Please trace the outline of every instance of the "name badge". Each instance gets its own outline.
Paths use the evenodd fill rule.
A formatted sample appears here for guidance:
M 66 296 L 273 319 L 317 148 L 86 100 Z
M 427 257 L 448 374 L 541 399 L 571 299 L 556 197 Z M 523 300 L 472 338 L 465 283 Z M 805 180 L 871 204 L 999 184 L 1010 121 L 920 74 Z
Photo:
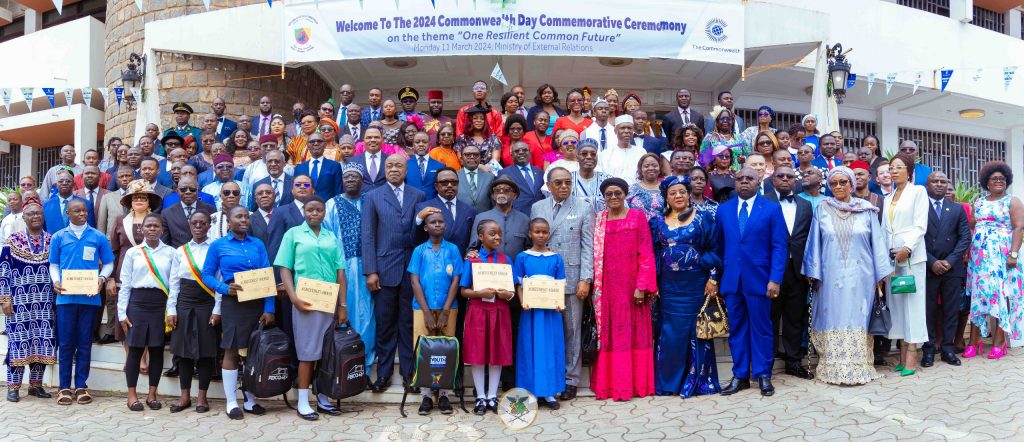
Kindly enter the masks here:
M 96 249 L 93 247 L 87 246 L 83 247 L 82 256 L 84 261 L 93 261 L 97 258 L 95 258 Z

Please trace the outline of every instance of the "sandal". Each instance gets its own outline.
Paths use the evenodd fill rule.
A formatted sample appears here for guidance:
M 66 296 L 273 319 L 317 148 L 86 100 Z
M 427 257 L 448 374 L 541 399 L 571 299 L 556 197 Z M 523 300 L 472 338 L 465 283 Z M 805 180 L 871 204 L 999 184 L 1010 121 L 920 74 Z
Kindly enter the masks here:
M 60 389 L 57 395 L 57 403 L 60 405 L 68 406 L 72 405 L 74 401 L 72 396 L 73 396 L 72 390 L 68 389 Z
M 135 402 L 129 405 L 128 404 L 128 409 L 135 412 L 139 412 L 144 411 L 144 407 L 143 403 L 137 400 Z
M 93 398 L 89 392 L 86 388 L 79 388 L 75 390 L 75 398 L 76 402 L 80 405 L 85 405 L 93 403 Z

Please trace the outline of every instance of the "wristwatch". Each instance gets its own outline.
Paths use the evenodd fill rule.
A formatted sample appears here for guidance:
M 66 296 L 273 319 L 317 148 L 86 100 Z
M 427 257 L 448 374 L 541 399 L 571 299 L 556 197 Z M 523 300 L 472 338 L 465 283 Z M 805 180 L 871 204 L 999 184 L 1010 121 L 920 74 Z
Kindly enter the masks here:
M 1010 258 L 1017 259 L 1018 257 L 1018 252 L 1014 251 L 1009 254 Z

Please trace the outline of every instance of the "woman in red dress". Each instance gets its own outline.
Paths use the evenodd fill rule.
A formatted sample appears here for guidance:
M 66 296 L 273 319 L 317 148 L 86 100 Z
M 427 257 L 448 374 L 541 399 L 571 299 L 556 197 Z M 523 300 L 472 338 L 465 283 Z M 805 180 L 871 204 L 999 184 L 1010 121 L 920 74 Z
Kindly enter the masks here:
M 530 146 L 531 156 L 531 164 L 537 168 L 544 169 L 544 155 L 552 151 L 552 138 L 547 131 L 549 123 L 549 114 L 544 110 L 536 112 L 533 123 L 533 129 L 524 136 L 524 140 Z
M 581 89 L 575 88 L 570 91 L 567 96 L 567 101 L 569 114 L 558 118 L 553 129 L 554 134 L 560 129 L 570 129 L 574 131 L 578 134 L 582 133 L 592 124 L 592 120 L 583 115 L 583 111 L 584 95 Z

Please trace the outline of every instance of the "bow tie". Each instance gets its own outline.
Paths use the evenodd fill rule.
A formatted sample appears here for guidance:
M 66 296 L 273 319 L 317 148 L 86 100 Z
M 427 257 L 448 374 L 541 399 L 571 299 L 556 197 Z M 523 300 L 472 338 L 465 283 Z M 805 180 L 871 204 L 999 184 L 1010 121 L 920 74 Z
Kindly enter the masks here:
M 790 193 L 786 195 L 780 195 L 779 199 L 782 201 L 795 202 L 794 195 Z

